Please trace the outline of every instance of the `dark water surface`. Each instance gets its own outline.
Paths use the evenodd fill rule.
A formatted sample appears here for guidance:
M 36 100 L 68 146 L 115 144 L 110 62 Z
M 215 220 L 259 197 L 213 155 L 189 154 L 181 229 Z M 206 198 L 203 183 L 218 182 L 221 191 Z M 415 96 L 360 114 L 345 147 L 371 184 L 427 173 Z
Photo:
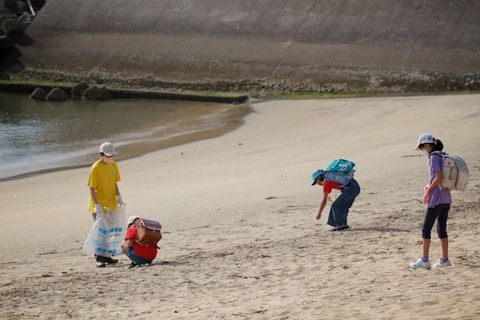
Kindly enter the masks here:
M 243 123 L 243 118 L 251 111 L 249 106 L 230 105 L 215 103 L 143 99 L 118 99 L 103 101 L 70 100 L 63 102 L 41 102 L 32 100 L 27 96 L 0 92 L 0 181 L 16 177 L 47 171 L 89 165 L 98 158 L 98 147 L 104 140 L 114 143 L 119 153 L 117 160 L 130 158 L 175 145 L 216 136 L 235 129 Z

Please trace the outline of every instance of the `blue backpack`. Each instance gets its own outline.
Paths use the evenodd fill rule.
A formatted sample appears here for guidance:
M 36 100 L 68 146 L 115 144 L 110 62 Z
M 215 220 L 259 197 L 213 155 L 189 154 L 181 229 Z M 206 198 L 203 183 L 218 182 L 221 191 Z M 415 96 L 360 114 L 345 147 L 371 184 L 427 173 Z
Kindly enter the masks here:
M 324 176 L 325 180 L 333 181 L 339 183 L 344 186 L 350 182 L 354 175 L 355 169 L 354 171 L 355 164 L 351 161 L 343 159 L 334 159 L 325 170 Z

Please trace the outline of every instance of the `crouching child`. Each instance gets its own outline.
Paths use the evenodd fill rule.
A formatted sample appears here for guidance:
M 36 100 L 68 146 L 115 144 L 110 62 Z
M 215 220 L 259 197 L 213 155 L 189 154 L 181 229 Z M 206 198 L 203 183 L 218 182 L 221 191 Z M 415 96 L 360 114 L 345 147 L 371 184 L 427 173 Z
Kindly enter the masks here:
M 121 246 L 124 253 L 128 256 L 131 261 L 129 268 L 146 264 L 151 264 L 157 255 L 158 248 L 156 244 L 148 241 L 140 241 L 139 236 L 139 232 L 144 226 L 141 218 L 137 216 L 131 216 L 128 220 L 128 224 L 126 233 L 125 238 L 122 242 Z M 158 242 L 161 238 L 161 232 L 159 229 L 157 232 L 159 237 Z

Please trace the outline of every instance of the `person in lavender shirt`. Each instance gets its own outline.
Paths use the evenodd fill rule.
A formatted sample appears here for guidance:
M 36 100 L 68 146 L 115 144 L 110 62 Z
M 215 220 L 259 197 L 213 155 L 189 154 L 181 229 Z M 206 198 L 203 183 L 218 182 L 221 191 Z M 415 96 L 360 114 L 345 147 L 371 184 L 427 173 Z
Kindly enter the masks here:
M 447 221 L 450 207 L 452 200 L 450 190 L 446 189 L 440 189 L 440 184 L 443 178 L 442 171 L 442 163 L 443 159 L 440 153 L 443 149 L 443 143 L 428 133 L 422 133 L 419 138 L 415 150 L 421 150 L 428 158 L 429 182 L 425 188 L 424 193 L 423 202 L 427 207 L 422 225 L 423 255 L 419 260 L 410 264 L 410 268 L 416 269 L 421 268 L 430 269 L 429 252 L 431 240 L 431 231 L 436 220 L 437 222 L 437 233 L 441 243 L 442 253 L 442 258 L 432 266 L 437 267 L 447 267 L 452 265 L 448 258 L 448 246 Z

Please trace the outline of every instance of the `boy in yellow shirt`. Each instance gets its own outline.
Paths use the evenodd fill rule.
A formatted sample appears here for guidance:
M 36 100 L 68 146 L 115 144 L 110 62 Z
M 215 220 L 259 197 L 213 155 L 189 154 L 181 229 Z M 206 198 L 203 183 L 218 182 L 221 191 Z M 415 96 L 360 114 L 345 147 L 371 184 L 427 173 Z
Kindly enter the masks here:
M 118 154 L 115 149 L 113 144 L 109 142 L 105 142 L 99 147 L 100 159 L 95 162 L 91 167 L 87 183 L 90 190 L 89 203 L 89 213 L 91 213 L 95 222 L 97 215 L 106 209 L 114 211 L 118 205 L 124 205 L 119 189 L 117 184 L 121 179 L 118 167 L 115 161 L 112 160 L 113 156 Z M 95 255 L 97 267 L 104 267 L 108 264 L 113 264 L 118 262 L 118 260 L 98 255 Z

